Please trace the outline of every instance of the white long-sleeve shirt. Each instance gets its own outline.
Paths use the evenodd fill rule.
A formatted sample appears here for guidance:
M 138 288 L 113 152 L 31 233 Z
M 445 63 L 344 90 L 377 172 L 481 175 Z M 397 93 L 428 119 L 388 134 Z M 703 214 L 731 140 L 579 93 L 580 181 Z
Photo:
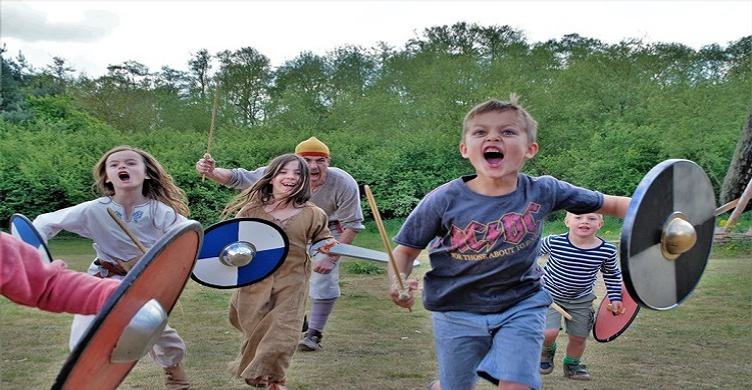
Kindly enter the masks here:
M 127 235 L 120 228 L 107 212 L 107 208 L 111 208 L 120 218 L 134 235 L 147 249 L 153 246 L 160 237 L 176 224 L 188 220 L 183 216 L 176 213 L 172 208 L 156 200 L 150 200 L 134 207 L 130 219 L 126 220 L 123 206 L 117 203 L 107 196 L 53 212 L 39 215 L 32 223 L 46 241 L 53 237 L 61 230 L 65 230 L 93 240 L 93 246 L 99 259 L 109 262 L 126 261 L 140 258 L 143 254 Z

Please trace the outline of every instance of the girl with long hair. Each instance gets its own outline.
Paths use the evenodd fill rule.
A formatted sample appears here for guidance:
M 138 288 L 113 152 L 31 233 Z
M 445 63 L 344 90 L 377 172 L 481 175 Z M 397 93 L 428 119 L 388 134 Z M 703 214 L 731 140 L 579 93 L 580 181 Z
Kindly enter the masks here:
M 150 247 L 173 226 L 187 220 L 188 210 L 185 193 L 173 183 L 172 178 L 155 158 L 144 150 L 128 146 L 118 146 L 106 152 L 93 168 L 94 188 L 102 197 L 50 213 L 40 215 L 32 222 L 46 241 L 53 237 L 62 229 L 93 240 L 96 257 L 88 269 L 89 273 L 103 278 L 122 279 L 143 254 L 140 250 L 110 217 L 108 209 L 112 210 L 125 224 L 132 233 L 146 248 Z M 182 364 L 186 351 L 185 344 L 175 330 L 167 326 L 150 352 L 151 357 L 165 370 L 165 384 L 167 389 L 186 389 L 190 386 Z M 72 351 L 88 327 L 94 316 L 74 315 L 69 342 Z
M 237 377 L 243 378 L 248 385 L 274 390 L 286 389 L 286 370 L 296 349 L 303 319 L 312 267 L 307 247 L 325 240 L 324 248 L 336 244 L 327 227 L 328 220 L 324 211 L 308 201 L 311 195 L 309 171 L 303 158 L 290 154 L 286 154 L 273 159 L 268 165 L 264 175 L 255 185 L 243 191 L 228 203 L 222 217 L 250 217 L 263 219 L 277 224 L 287 235 L 289 243 L 287 258 L 273 274 L 257 283 L 237 289 L 231 298 L 229 318 L 232 325 L 242 333 L 242 342 L 238 357 L 230 365 L 231 372 Z

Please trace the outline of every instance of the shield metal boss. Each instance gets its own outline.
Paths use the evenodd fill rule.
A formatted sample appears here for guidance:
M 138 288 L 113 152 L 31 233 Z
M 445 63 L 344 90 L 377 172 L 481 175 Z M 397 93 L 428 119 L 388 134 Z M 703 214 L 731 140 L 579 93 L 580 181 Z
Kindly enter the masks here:
M 630 295 L 622 283 L 622 301 L 624 312 L 618 315 L 614 314 L 612 311 L 608 310 L 608 306 L 611 302 L 607 295 L 604 297 L 599 306 L 593 328 L 593 336 L 596 341 L 604 343 L 612 341 L 622 334 L 632 323 L 637 316 L 640 307 Z
M 195 263 L 201 243 L 202 233 L 200 224 L 195 221 L 187 221 L 172 228 L 143 256 L 129 272 L 95 318 L 64 364 L 52 388 L 57 389 L 115 389 L 122 381 L 138 361 L 116 362 L 111 361 L 112 352 L 132 319 L 140 310 L 154 299 L 166 313 L 170 312 L 182 292 Z
M 634 193 L 624 220 L 620 246 L 621 262 L 625 285 L 629 293 L 640 305 L 656 310 L 667 310 L 678 306 L 696 286 L 706 266 L 713 239 L 715 220 L 715 196 L 710 180 L 702 169 L 695 163 L 687 160 L 672 159 L 658 164 L 643 178 Z M 664 246 L 667 241 L 662 238 L 668 235 L 670 222 L 676 221 L 683 222 L 696 241 L 687 245 L 688 250 L 668 257 Z
M 191 276 L 194 281 L 206 286 L 223 289 L 240 287 L 252 284 L 262 280 L 270 275 L 281 266 L 286 258 L 289 248 L 288 238 L 281 228 L 272 222 L 256 218 L 237 218 L 220 222 L 206 229 L 204 233 L 204 241 L 198 256 L 198 260 Z M 241 266 L 233 266 L 223 262 L 221 256 L 227 253 L 227 248 L 231 248 L 238 243 L 242 243 L 254 249 L 249 262 Z
M 42 237 L 28 218 L 21 214 L 15 214 L 11 215 L 10 226 L 11 235 L 28 244 L 36 248 L 44 262 L 49 263 L 53 261 L 50 253 Z

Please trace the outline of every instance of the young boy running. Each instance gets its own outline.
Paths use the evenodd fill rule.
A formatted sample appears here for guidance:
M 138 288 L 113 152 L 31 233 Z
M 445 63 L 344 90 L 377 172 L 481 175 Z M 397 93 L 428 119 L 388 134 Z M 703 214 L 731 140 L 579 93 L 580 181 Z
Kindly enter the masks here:
M 619 313 L 622 306 L 621 286 L 622 282 L 621 272 L 616 263 L 616 247 L 595 235 L 603 225 L 603 218 L 601 214 L 591 213 L 578 215 L 567 212 L 564 222 L 569 229 L 568 233 L 546 236 L 541 243 L 541 254 L 549 254 L 543 275 L 544 289 L 550 293 L 554 301 L 572 316 L 573 320 L 566 320 L 566 329 L 568 340 L 563 366 L 564 375 L 570 379 L 590 381 L 591 377 L 585 365 L 581 363 L 581 358 L 585 350 L 587 337 L 592 329 L 594 321 L 593 301 L 596 297 L 593 290 L 598 271 L 602 271 L 609 299 L 612 303 L 614 313 Z M 541 355 L 540 370 L 541 374 L 548 374 L 553 371 L 557 337 L 561 326 L 561 314 L 549 307 L 544 335 L 544 345 Z
M 543 219 L 553 211 L 563 209 L 576 213 L 598 212 L 623 217 L 629 205 L 629 198 L 610 196 L 577 187 L 549 176 L 533 177 L 520 173 L 525 161 L 539 152 L 536 140 L 537 123 L 513 96 L 509 102 L 490 100 L 475 107 L 465 116 L 459 149 L 463 158 L 469 159 L 476 173 L 453 180 L 428 193 L 411 213 L 394 240 L 399 244 L 393 251 L 400 271 L 409 276 L 413 261 L 424 248 L 428 247 L 432 269 L 424 277 L 423 305 L 431 311 L 441 387 L 450 390 L 465 390 L 473 388 L 479 375 L 505 389 L 541 388 L 539 368 L 546 310 L 552 301 L 540 282 L 542 271 L 537 264 Z M 410 308 L 418 281 L 410 280 L 407 299 L 402 299 L 394 284 L 390 291 L 393 301 L 400 306 Z

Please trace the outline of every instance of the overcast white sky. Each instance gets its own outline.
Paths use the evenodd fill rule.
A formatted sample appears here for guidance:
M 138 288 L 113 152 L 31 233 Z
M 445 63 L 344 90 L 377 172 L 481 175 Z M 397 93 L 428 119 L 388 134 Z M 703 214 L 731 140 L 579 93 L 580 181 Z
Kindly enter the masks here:
M 484 25 L 509 25 L 524 32 L 530 43 L 562 38 L 565 34 L 574 33 L 612 43 L 631 38 L 639 38 L 646 42 L 678 42 L 696 49 L 713 42 L 723 45 L 752 34 L 752 0 L 715 1 L 395 1 L 126 1 L 21 1 L 0 0 L 0 44 L 6 45 L 7 54 L 15 57 L 20 50 L 34 67 L 42 67 L 51 63 L 53 56 L 64 57 L 78 71 L 93 76 L 105 74 L 107 65 L 135 59 L 155 71 L 165 65 L 186 71 L 191 54 L 204 47 L 212 53 L 252 46 L 271 59 L 272 65 L 277 66 L 307 50 L 321 55 L 347 43 L 369 48 L 382 41 L 399 48 L 427 27 L 464 21 Z

